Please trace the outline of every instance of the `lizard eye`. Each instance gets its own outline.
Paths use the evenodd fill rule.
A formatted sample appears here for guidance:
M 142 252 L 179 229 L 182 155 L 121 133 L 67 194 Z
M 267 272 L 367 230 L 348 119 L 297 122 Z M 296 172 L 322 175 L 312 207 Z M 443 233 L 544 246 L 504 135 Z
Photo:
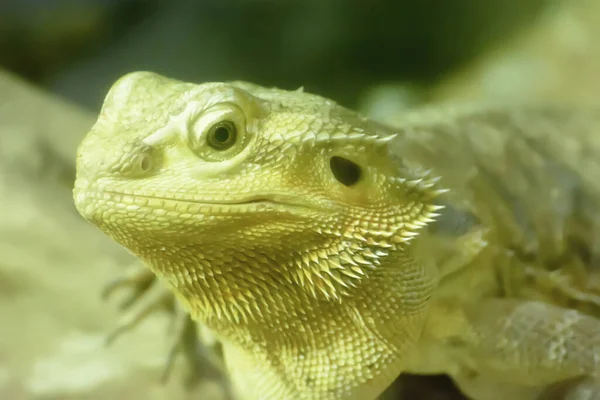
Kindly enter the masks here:
M 216 124 L 211 127 L 207 134 L 207 142 L 209 146 L 216 150 L 226 150 L 230 148 L 235 144 L 237 137 L 237 129 L 235 125 L 232 121 L 223 121 Z
M 245 116 L 241 109 L 234 105 L 228 103 L 215 106 L 204 112 L 190 122 L 189 135 L 189 145 L 196 154 L 207 161 L 221 161 L 232 157 L 239 153 L 248 139 L 245 129 L 246 123 Z

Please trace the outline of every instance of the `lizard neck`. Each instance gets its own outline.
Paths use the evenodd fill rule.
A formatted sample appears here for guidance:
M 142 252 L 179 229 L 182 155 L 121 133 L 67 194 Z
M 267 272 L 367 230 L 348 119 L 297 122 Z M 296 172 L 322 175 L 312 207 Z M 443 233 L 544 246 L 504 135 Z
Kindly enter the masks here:
M 201 279 L 170 279 L 174 291 L 193 316 L 214 331 L 224 343 L 224 351 L 232 379 L 237 387 L 246 393 L 255 393 L 255 398 L 298 398 L 300 393 L 311 398 L 357 398 L 370 397 L 384 390 L 403 369 L 403 357 L 418 339 L 424 322 L 429 294 L 435 285 L 435 277 L 431 270 L 416 261 L 405 251 L 392 254 L 346 295 L 337 299 L 314 296 L 304 287 L 287 279 L 275 269 L 270 270 L 269 277 L 273 283 L 256 285 L 257 273 L 234 266 L 230 270 L 236 273 L 205 276 Z M 161 267 L 192 272 L 199 265 L 166 265 Z M 254 289 L 250 295 L 244 291 Z M 180 276 L 169 272 L 168 276 Z M 250 282 L 247 289 L 244 282 Z

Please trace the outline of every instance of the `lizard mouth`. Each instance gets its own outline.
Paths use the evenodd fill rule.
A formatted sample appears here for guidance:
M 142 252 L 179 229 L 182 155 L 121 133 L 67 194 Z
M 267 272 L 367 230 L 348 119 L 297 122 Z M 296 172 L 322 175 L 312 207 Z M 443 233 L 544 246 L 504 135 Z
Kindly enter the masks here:
M 131 213 L 136 212 L 142 213 L 146 211 L 155 213 L 159 210 L 181 214 L 236 214 L 266 212 L 284 212 L 293 214 L 302 210 L 313 209 L 307 205 L 293 200 L 291 196 L 273 195 L 254 195 L 236 199 L 223 197 L 201 198 L 175 194 L 169 195 L 162 194 L 158 195 L 142 193 L 129 193 L 112 190 L 94 190 L 79 188 L 74 188 L 75 206 L 83 215 L 92 216 L 98 208 L 108 205 Z
M 122 200 L 131 197 L 140 200 L 156 200 L 168 202 L 172 201 L 177 202 L 194 204 L 217 205 L 239 205 L 263 203 L 278 203 L 277 201 L 271 200 L 266 197 L 258 197 L 258 196 L 239 199 L 232 199 L 224 198 L 216 200 L 212 199 L 202 199 L 184 198 L 177 196 L 161 196 L 142 194 L 134 193 L 136 194 L 129 194 L 122 192 L 106 190 L 102 192 L 116 198 L 121 197 Z

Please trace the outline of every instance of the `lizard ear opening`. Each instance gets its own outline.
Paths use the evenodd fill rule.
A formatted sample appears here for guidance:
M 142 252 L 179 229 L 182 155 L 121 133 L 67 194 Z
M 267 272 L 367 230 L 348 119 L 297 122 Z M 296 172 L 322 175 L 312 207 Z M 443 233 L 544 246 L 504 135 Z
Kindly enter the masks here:
M 361 168 L 357 164 L 352 161 L 342 157 L 337 156 L 333 156 L 330 160 L 330 168 L 335 178 L 341 183 L 346 186 L 352 186 L 358 182 L 361 177 Z

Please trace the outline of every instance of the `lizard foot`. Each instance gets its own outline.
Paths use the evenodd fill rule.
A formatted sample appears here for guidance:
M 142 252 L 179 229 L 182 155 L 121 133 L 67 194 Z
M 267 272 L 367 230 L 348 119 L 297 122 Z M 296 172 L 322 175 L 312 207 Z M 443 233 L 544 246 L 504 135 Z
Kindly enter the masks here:
M 149 269 L 138 263 L 128 266 L 123 275 L 107 284 L 102 293 L 104 299 L 111 297 L 115 292 L 121 289 L 129 289 L 132 293 L 120 304 L 120 308 L 123 313 L 116 326 L 108 335 L 105 344 L 110 345 L 123 334 L 132 330 L 142 321 L 152 313 L 162 309 L 167 309 L 173 316 L 168 334 L 169 350 L 161 378 L 162 383 L 167 382 L 171 375 L 175 361 L 179 355 L 184 355 L 191 368 L 192 373 L 187 381 L 188 387 L 196 384 L 208 375 L 214 375 L 208 366 L 212 366 L 216 363 L 208 355 L 212 352 L 200 343 L 195 323 L 176 301 L 173 295 L 156 277 Z M 216 372 L 220 374 L 220 368 L 216 368 Z
M 598 367 L 600 355 L 600 319 L 577 311 L 545 303 L 515 299 L 488 299 L 467 311 L 472 336 L 461 345 L 469 352 L 478 370 L 468 379 L 457 378 L 458 384 L 465 393 L 473 398 L 491 400 L 501 399 L 572 400 L 600 400 L 600 372 Z M 496 386 L 492 387 L 490 382 L 495 382 Z

